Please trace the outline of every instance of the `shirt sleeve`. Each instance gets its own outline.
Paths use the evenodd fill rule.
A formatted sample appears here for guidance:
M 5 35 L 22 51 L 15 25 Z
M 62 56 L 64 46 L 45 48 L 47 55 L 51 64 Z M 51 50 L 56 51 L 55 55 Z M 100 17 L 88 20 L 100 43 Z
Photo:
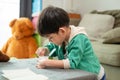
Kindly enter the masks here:
M 85 40 L 86 36 L 84 35 L 78 35 L 73 38 L 68 46 L 69 46 L 68 52 L 68 56 L 70 67 L 71 68 L 77 68 L 79 64 L 84 56 L 85 44 Z

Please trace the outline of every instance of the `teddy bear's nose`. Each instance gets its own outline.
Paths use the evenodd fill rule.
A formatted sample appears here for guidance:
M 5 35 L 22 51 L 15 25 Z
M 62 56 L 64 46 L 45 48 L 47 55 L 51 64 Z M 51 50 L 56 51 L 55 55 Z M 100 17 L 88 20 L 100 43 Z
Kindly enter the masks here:
M 20 37 L 16 35 L 15 37 L 18 39 Z
M 23 37 L 21 36 L 15 35 L 16 40 L 17 39 L 21 39 Z

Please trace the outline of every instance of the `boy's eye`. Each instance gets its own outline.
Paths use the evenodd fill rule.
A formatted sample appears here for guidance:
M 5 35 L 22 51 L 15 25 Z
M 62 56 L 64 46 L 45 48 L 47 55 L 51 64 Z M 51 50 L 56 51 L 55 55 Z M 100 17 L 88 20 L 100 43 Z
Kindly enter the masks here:
M 49 37 L 49 38 L 51 41 L 53 37 Z

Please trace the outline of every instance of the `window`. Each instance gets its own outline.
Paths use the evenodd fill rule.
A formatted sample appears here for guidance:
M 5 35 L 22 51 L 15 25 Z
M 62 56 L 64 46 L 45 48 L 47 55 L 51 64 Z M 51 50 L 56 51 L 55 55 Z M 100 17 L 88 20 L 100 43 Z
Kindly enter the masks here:
M 40 12 L 42 9 L 42 0 L 32 0 L 32 14 Z
M 10 21 L 15 18 L 19 18 L 19 10 L 20 6 L 19 2 L 20 4 L 19 0 L 0 0 L 0 50 L 2 47 L 6 42 L 11 35 L 11 30 L 9 26 Z

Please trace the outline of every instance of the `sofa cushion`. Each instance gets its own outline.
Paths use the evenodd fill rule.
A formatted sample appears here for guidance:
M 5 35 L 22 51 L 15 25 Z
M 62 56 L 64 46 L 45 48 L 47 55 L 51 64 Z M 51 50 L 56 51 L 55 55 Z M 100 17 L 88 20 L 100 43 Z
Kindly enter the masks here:
M 101 42 L 97 41 L 92 41 L 93 48 L 95 52 L 95 53 L 99 59 L 101 63 L 107 64 L 115 66 L 120 66 L 120 45 L 118 44 L 102 44 Z
M 104 38 L 103 43 L 120 43 L 120 27 L 116 28 L 115 28 L 103 34 L 102 36 L 103 40 Z
M 113 16 L 115 18 L 115 22 L 113 28 L 115 28 L 120 27 L 120 9 L 115 9 L 117 10 L 111 10 L 99 11 L 95 10 L 90 13 L 97 14 L 105 14 Z
M 101 35 L 109 30 L 111 30 L 113 28 L 114 22 L 114 17 L 113 17 L 109 15 L 95 14 L 85 14 L 82 19 L 80 23 L 79 22 L 79 26 L 85 27 L 86 30 L 90 39 L 92 40 L 96 40 L 102 37 L 101 36 Z

